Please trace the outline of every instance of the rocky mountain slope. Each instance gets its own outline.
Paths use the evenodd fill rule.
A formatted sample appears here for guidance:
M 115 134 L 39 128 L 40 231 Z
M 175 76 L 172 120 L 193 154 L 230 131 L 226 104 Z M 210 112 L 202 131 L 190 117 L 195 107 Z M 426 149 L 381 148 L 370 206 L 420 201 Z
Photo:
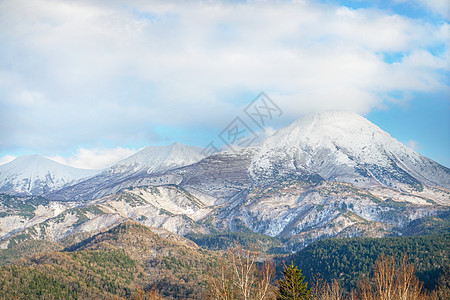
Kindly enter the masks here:
M 0 166 L 0 193 L 7 193 L 17 195 L 41 195 L 60 188 L 68 184 L 74 183 L 82 179 L 96 174 L 99 171 L 93 170 L 87 170 L 75 168 L 58 163 L 39 155 L 20 156 L 11 162 Z
M 221 232 L 245 232 L 275 237 L 284 243 L 284 251 L 297 251 L 313 241 L 327 237 L 340 237 L 401 235 L 416 220 L 423 220 L 436 215 L 448 215 L 450 203 L 450 170 L 408 148 L 359 115 L 345 112 L 330 112 L 311 115 L 297 121 L 264 140 L 261 145 L 242 149 L 236 152 L 228 151 L 218 153 L 202 159 L 197 148 L 175 144 L 165 147 L 150 147 L 91 178 L 45 195 L 50 201 L 42 207 L 35 205 L 24 215 L 10 213 L 7 207 L 2 208 L 5 214 L 1 219 L 3 237 L 1 247 L 9 247 L 22 239 L 44 239 L 58 241 L 76 233 L 89 235 L 129 219 L 137 221 L 148 226 L 158 227 L 183 235 L 189 234 L 206 235 Z M 51 206 L 59 204 L 63 209 L 56 215 L 50 215 Z

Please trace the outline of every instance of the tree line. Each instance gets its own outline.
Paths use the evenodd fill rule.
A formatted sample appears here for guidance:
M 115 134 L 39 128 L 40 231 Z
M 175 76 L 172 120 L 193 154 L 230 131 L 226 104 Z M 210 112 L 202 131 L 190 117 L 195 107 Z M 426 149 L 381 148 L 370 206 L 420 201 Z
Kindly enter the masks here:
M 261 253 L 253 249 L 244 249 L 239 244 L 235 248 L 229 249 L 217 265 L 211 268 L 208 278 L 208 287 L 203 299 L 212 300 L 232 300 L 237 299 L 250 300 L 350 300 L 450 300 L 450 276 L 449 267 L 445 269 L 438 281 L 436 288 L 432 291 L 425 290 L 422 283 L 415 274 L 415 268 L 405 254 L 400 261 L 393 256 L 381 254 L 376 260 L 370 273 L 360 277 L 356 288 L 346 292 L 340 279 L 335 279 L 330 282 L 317 275 L 310 282 L 306 282 L 301 270 L 291 262 L 287 265 L 283 263 L 282 277 L 275 281 L 276 268 L 271 260 L 261 261 Z M 132 295 L 132 300 L 151 299 L 157 300 L 164 299 L 154 289 L 146 294 L 142 291 Z

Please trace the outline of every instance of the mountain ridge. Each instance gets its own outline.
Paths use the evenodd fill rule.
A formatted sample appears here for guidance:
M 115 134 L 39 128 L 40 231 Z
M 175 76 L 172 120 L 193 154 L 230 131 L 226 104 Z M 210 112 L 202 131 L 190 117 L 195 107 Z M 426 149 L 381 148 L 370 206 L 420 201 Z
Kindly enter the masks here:
M 167 146 L 148 146 L 131 156 L 120 161 L 89 179 L 75 184 L 75 185 L 65 187 L 58 191 L 52 191 L 45 196 L 55 200 L 87 200 L 102 197 L 108 194 L 114 193 L 133 185 L 133 180 L 138 180 L 152 175 L 161 174 L 174 168 L 182 167 L 196 162 L 204 157 L 201 153 L 201 148 L 177 143 L 173 143 Z
M 63 187 L 65 185 L 96 174 L 100 171 L 76 168 L 56 162 L 43 156 L 37 155 L 26 155 L 17 158 L 10 162 L 0 166 L 0 192 L 22 195 L 39 195 L 49 191 Z
M 423 186 L 450 188 L 450 169 L 443 166 L 419 154 L 401 143 L 363 117 L 351 112 L 323 112 L 309 115 L 296 121 L 263 140 L 260 145 L 240 149 L 236 151 L 223 151 L 206 158 L 197 157 L 187 162 L 162 168 L 143 163 L 136 165 L 136 157 L 145 156 L 143 152 L 152 152 L 153 147 L 144 148 L 142 151 L 118 163 L 102 173 L 117 176 L 106 181 L 103 192 L 89 193 L 90 190 L 102 190 L 102 179 L 96 182 L 87 180 L 83 185 L 85 187 L 81 196 L 79 191 L 80 185 L 65 188 L 60 192 L 56 191 L 49 195 L 52 199 L 78 197 L 78 199 L 90 199 L 117 192 L 128 186 L 170 184 L 193 185 L 194 177 L 204 181 L 203 185 L 208 185 L 213 188 L 220 182 L 233 185 L 237 182 L 242 182 L 243 186 L 272 184 L 284 178 L 318 176 L 325 180 L 348 182 L 363 188 L 382 186 L 406 192 L 423 190 Z M 131 168 L 134 170 L 125 176 L 119 176 Z M 228 175 L 223 174 L 225 169 L 229 169 Z M 241 161 L 240 165 L 235 165 L 234 161 Z
M 403 191 L 419 190 L 423 189 L 423 185 L 450 188 L 450 169 L 423 156 L 401 143 L 360 115 L 350 112 L 331 111 L 308 115 L 295 121 L 288 126 L 278 130 L 272 135 L 263 140 L 259 145 L 234 151 L 232 155 L 250 158 L 248 169 L 241 171 L 249 174 L 251 182 L 265 184 L 277 181 L 283 176 L 305 176 L 318 175 L 325 180 L 349 182 L 364 188 L 379 185 Z M 184 180 L 178 177 L 180 173 L 172 170 L 195 164 L 205 158 L 201 153 L 202 148 L 176 143 L 165 146 L 148 146 L 131 156 L 120 161 L 80 183 L 63 184 L 44 192 L 52 199 L 68 199 L 75 197 L 82 199 L 97 197 L 116 192 L 127 186 L 150 185 L 161 183 L 178 183 Z M 212 157 L 227 157 L 229 151 L 215 153 Z M 167 174 L 166 178 L 155 180 L 147 179 Z M 106 192 L 101 192 L 103 185 Z M 91 194 L 89 190 L 97 191 Z
M 403 185 L 409 185 L 422 184 L 440 186 L 448 189 L 450 185 L 450 169 L 443 166 L 419 154 L 401 143 L 362 116 L 348 112 L 325 112 L 309 115 L 276 132 L 271 136 L 265 139 L 260 148 L 261 150 L 253 159 L 250 171 L 254 177 L 262 176 L 269 171 L 274 163 L 282 164 L 283 172 L 289 171 L 302 174 L 317 174 L 326 180 L 353 182 L 360 186 L 380 184 L 392 188 L 408 188 Z M 276 159 L 273 155 L 280 155 L 285 156 L 285 160 Z M 382 173 L 389 173 L 390 178 L 386 180 Z
M 147 173 L 155 173 L 169 170 L 169 169 L 194 163 L 204 157 L 201 153 L 202 149 L 194 146 L 180 144 L 176 142 L 166 146 L 147 146 L 136 153 L 116 163 L 112 166 L 103 172 L 120 173 L 125 171 L 129 171 L 129 168 L 133 168 L 133 172 L 138 172 L 145 168 Z
M 106 171 L 81 182 L 44 195 L 51 203 L 47 205 L 30 207 L 24 204 L 16 214 L 10 209 L 3 208 L 4 218 L 0 217 L 0 224 L 8 236 L 1 243 L 1 247 L 9 247 L 10 240 L 17 241 L 21 235 L 33 239 L 48 238 L 55 241 L 74 232 L 88 233 L 129 218 L 148 226 L 162 228 L 181 235 L 223 232 L 251 232 L 281 239 L 286 250 L 296 251 L 316 240 L 328 237 L 341 237 L 401 235 L 412 221 L 437 215 L 448 210 L 450 203 L 450 170 L 420 155 L 402 144 L 363 117 L 350 113 L 331 112 L 312 115 L 298 121 L 266 138 L 261 145 L 213 154 L 196 162 L 199 149 L 177 144 L 161 147 L 151 147 L 117 164 L 118 168 Z M 169 162 L 166 169 L 157 167 L 159 162 Z M 172 161 L 182 162 L 173 168 Z M 46 215 L 45 226 L 40 224 Z M 58 203 L 58 214 L 53 212 Z M 149 152 L 154 160 L 147 159 Z M 148 169 L 153 162 L 155 169 Z M 185 160 L 186 155 L 193 160 Z

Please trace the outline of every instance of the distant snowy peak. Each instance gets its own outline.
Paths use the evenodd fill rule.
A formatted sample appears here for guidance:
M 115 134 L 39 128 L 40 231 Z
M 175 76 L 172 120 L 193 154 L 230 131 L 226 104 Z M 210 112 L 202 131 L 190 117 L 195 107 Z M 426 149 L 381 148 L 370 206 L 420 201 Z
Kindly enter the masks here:
M 149 146 L 141 150 L 135 154 L 125 159 L 120 161 L 104 172 L 109 173 L 137 172 L 145 170 L 148 173 L 152 173 L 163 172 L 171 169 L 188 165 L 198 162 L 205 156 L 201 154 L 202 149 L 198 147 L 177 143 L 173 143 L 167 146 Z
M 281 152 L 290 157 L 295 157 L 302 158 L 302 162 L 307 166 L 315 161 L 314 158 L 320 155 L 321 159 L 333 159 L 336 164 L 354 164 L 355 159 L 361 159 L 368 163 L 387 164 L 386 157 L 380 150 L 387 144 L 392 144 L 393 138 L 376 126 L 364 118 L 354 113 L 346 112 L 326 112 L 309 115 L 294 122 L 285 128 L 279 130 L 262 143 L 260 155 L 266 157 L 271 153 Z M 396 148 L 400 147 L 401 144 L 397 142 Z M 329 157 L 322 157 L 325 155 Z
M 64 188 L 58 191 L 52 192 L 44 195 L 50 199 L 59 200 L 63 199 L 66 200 L 80 199 L 85 200 L 98 198 L 110 194 L 115 193 L 125 188 L 132 186 L 149 185 L 147 179 L 153 175 L 157 175 L 173 169 L 193 164 L 199 161 L 204 157 L 201 153 L 201 148 L 176 143 L 166 146 L 149 146 L 143 149 L 131 156 L 118 162 L 111 167 L 96 175 L 85 180 Z
M 327 180 L 339 180 L 366 185 L 380 184 L 398 189 L 402 185 L 417 186 L 421 184 L 442 186 L 448 188 L 450 184 L 450 173 L 448 169 L 421 155 L 401 143 L 360 115 L 349 112 L 323 112 L 309 115 L 294 122 L 286 128 L 281 129 L 263 141 L 258 154 L 253 158 L 250 170 L 251 174 L 256 177 L 269 177 L 280 173 L 317 174 Z
M 39 195 L 52 190 L 58 189 L 69 183 L 73 183 L 81 179 L 95 175 L 99 171 L 93 170 L 88 170 L 80 169 L 61 164 L 39 155 L 28 155 L 19 157 L 8 163 L 0 166 L 0 192 L 22 195 Z
M 296 121 L 287 127 L 279 130 L 273 135 L 264 141 L 263 146 L 267 148 L 280 147 L 288 148 L 306 146 L 314 148 L 324 147 L 333 148 L 338 144 L 350 148 L 357 148 L 362 149 L 365 147 L 373 145 L 374 141 L 381 142 L 391 142 L 392 138 L 378 127 L 363 117 L 357 114 L 349 112 L 326 112 L 309 115 Z

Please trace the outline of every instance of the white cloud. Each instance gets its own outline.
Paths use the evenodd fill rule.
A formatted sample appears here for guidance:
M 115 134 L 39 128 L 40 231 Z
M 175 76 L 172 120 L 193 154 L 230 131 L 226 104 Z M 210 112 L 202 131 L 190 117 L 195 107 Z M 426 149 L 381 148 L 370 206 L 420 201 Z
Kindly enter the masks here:
M 81 144 L 91 145 L 102 139 L 113 144 L 151 143 L 161 138 L 153 129 L 162 126 L 185 127 L 201 123 L 211 127 L 221 126 L 237 114 L 251 99 L 226 99 L 221 96 L 225 91 L 242 91 L 256 96 L 260 91 L 266 91 L 284 111 L 288 120 L 310 111 L 326 109 L 340 109 L 365 113 L 389 100 L 392 91 L 419 92 L 449 88 L 441 73 L 449 66 L 448 45 L 445 53 L 433 54 L 427 48 L 447 44 L 448 24 L 432 24 L 373 9 L 352 9 L 309 2 L 296 3 L 273 1 L 229 4 L 220 2 L 132 1 L 126 6 L 110 1 L 92 1 L 6 0 L 0 3 L 0 65 L 12 66 L 0 71 L 0 147 L 20 146 L 41 148 L 70 147 Z M 404 56 L 396 64 L 389 64 L 384 61 L 384 53 Z
M 6 156 L 0 157 L 0 165 L 2 165 L 12 161 L 17 157 L 9 155 L 8 155 L 4 155 Z
M 123 148 L 118 147 L 113 149 L 88 149 L 80 148 L 76 154 L 70 157 L 54 156 L 49 158 L 60 163 L 68 165 L 73 167 L 85 169 L 91 169 L 98 170 L 106 168 L 121 160 L 130 156 L 137 152 L 136 150 Z
M 416 151 L 419 149 L 419 142 L 415 140 L 409 140 L 406 144 L 407 146 Z
M 438 15 L 440 15 L 447 19 L 447 20 L 450 19 L 450 2 L 447 0 L 396 0 L 394 1 L 401 2 L 414 2 L 428 10 Z

